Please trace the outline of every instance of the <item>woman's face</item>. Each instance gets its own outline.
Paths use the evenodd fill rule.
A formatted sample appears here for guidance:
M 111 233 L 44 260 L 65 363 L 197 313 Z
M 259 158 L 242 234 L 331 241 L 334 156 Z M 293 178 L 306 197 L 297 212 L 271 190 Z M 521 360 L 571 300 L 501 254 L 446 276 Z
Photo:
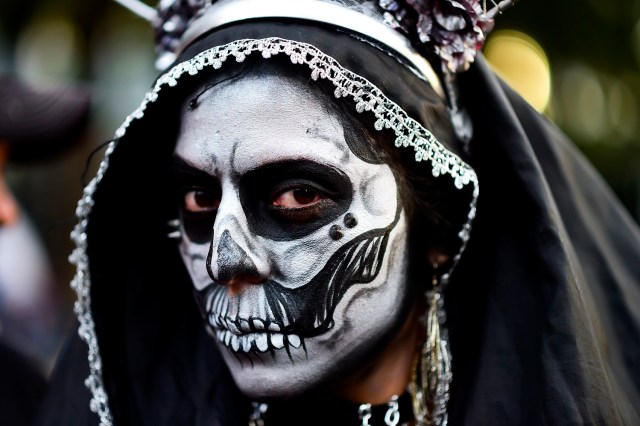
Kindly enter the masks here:
M 295 395 L 345 373 L 341 367 L 366 362 L 374 351 L 379 350 L 403 322 L 407 303 L 407 224 L 396 181 L 388 164 L 367 162 L 357 155 L 368 141 L 346 137 L 341 120 L 302 84 L 284 77 L 262 76 L 222 83 L 203 92 L 182 111 L 182 125 L 175 150 L 176 175 L 181 191 L 181 213 L 182 239 L 179 250 L 191 277 L 208 329 L 217 343 L 240 389 L 249 397 L 260 398 Z

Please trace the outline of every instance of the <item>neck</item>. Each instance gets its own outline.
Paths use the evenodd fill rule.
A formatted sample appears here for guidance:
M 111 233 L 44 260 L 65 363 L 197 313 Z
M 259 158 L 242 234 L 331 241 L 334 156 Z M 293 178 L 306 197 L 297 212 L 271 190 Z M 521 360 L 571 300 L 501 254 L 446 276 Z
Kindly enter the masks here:
M 356 403 L 385 404 L 395 395 L 401 395 L 406 391 L 409 381 L 414 354 L 419 343 L 419 327 L 415 308 L 408 317 L 397 335 L 374 360 L 343 382 L 339 383 L 336 387 L 336 393 L 342 398 Z

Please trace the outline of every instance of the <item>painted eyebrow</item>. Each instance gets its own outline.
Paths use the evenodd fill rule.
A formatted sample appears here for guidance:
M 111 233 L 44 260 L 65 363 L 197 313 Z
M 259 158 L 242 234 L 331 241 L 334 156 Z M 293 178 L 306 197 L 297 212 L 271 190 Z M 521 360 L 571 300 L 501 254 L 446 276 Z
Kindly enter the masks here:
M 281 175 L 297 175 L 302 174 L 326 177 L 337 175 L 340 173 L 332 166 L 327 165 L 310 160 L 304 159 L 284 159 L 260 165 L 245 172 L 244 175 L 276 174 Z
M 196 179 L 208 181 L 216 181 L 215 177 L 203 170 L 193 165 L 175 153 L 172 157 L 171 167 L 173 176 L 178 179 L 182 178 L 191 179 Z
M 241 182 L 252 188 L 272 189 L 271 187 L 281 181 L 291 179 L 312 179 L 322 186 L 325 191 L 336 196 L 349 197 L 352 192 L 352 183 L 345 173 L 332 166 L 305 159 L 288 159 L 265 164 L 248 171 L 241 178 Z

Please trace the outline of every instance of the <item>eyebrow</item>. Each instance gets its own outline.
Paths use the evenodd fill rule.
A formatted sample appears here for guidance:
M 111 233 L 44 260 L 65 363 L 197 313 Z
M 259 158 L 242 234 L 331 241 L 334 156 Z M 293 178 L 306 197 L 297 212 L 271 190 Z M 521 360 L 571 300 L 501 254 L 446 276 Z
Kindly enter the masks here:
M 273 183 L 289 179 L 301 178 L 312 179 L 322 186 L 324 190 L 335 196 L 350 197 L 353 190 L 351 181 L 345 173 L 332 166 L 305 159 L 288 159 L 258 166 L 254 169 L 248 171 L 241 177 L 241 181 L 255 188 L 272 185 Z
M 186 178 L 208 180 L 215 180 L 215 177 L 203 170 L 188 162 L 188 161 L 176 154 L 172 156 L 171 168 L 172 172 L 175 178 Z

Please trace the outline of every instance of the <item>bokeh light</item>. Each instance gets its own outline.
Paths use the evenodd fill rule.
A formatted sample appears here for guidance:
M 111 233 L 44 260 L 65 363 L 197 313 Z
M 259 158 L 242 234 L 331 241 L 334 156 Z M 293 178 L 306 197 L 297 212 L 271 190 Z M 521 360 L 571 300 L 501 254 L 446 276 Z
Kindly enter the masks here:
M 519 93 L 535 108 L 539 111 L 545 111 L 549 103 L 551 91 L 551 75 L 549 63 L 547 56 L 541 46 L 532 37 L 517 31 L 503 30 L 497 32 L 490 37 L 485 48 L 485 56 L 493 68 L 507 83 Z
M 26 27 L 19 37 L 16 48 L 15 59 L 17 73 L 26 79 L 34 81 L 58 81 L 68 79 L 78 75 L 80 67 L 80 53 L 82 40 L 76 25 L 70 20 L 60 17 L 49 18 L 45 19 L 36 19 Z
M 618 137 L 625 141 L 630 141 L 636 136 L 638 129 L 638 108 L 636 100 L 629 86 L 622 80 L 618 79 L 612 85 L 609 92 L 608 98 L 609 116 L 611 120 Z
M 569 132 L 586 142 L 596 142 L 604 139 L 610 130 L 610 124 L 607 98 L 601 82 L 597 74 L 590 68 L 581 64 L 575 64 L 568 67 L 559 73 L 559 79 L 558 83 L 559 95 L 557 110 L 558 115 Z

